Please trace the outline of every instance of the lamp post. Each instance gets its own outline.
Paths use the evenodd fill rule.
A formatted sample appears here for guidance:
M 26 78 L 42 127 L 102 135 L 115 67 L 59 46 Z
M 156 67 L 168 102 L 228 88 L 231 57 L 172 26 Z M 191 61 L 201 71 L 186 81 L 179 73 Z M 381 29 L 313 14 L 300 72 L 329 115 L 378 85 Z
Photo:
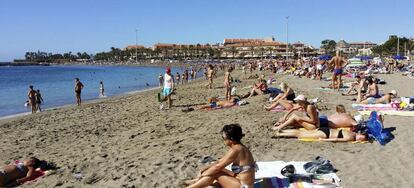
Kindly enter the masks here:
M 136 38 L 135 53 L 135 59 L 137 64 L 138 60 L 137 62 L 138 59 L 138 55 L 137 57 L 138 51 L 137 53 L 138 49 L 137 38 L 138 29 L 135 29 L 135 35 L 136 33 L 135 38 Z
M 288 47 L 289 41 L 289 16 L 286 16 L 286 32 L 287 30 L 286 37 L 286 59 L 288 62 L 289 56 L 288 58 L 289 52 L 289 45 Z

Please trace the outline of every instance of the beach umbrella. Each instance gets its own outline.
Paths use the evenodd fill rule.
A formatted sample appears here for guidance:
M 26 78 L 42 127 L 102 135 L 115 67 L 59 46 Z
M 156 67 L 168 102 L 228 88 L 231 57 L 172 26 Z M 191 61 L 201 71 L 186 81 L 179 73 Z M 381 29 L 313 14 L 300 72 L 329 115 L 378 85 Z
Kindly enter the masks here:
M 329 60 L 333 57 L 330 55 L 324 54 L 326 55 L 323 55 L 319 56 L 319 60 Z
M 392 57 L 393 59 L 398 60 L 403 60 L 407 58 L 404 56 L 398 55 L 396 55 Z
M 365 61 L 374 59 L 370 56 L 360 56 L 360 59 L 364 61 L 365 59 Z

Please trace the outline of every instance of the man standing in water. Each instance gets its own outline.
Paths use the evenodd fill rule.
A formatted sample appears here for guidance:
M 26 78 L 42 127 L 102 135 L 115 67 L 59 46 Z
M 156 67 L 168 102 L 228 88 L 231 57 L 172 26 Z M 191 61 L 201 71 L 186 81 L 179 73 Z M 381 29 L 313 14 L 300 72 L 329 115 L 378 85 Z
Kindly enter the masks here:
M 28 95 L 27 95 L 29 100 L 28 100 L 31 107 L 31 111 L 32 113 L 36 113 L 37 109 L 36 100 L 36 91 L 34 90 L 32 85 L 30 85 L 29 88 Z
M 84 85 L 80 82 L 79 78 L 76 78 L 75 81 L 75 91 L 77 102 L 78 107 L 80 104 L 81 106 L 81 92 L 84 87 Z
M 332 79 L 332 87 L 334 91 L 336 87 L 337 88 L 339 92 L 339 90 L 342 83 L 342 78 L 343 68 L 346 67 L 347 63 L 347 62 L 342 56 L 341 58 L 340 54 L 338 50 L 336 52 L 336 56 L 331 59 L 329 63 L 330 64 L 334 63 L 334 69 Z

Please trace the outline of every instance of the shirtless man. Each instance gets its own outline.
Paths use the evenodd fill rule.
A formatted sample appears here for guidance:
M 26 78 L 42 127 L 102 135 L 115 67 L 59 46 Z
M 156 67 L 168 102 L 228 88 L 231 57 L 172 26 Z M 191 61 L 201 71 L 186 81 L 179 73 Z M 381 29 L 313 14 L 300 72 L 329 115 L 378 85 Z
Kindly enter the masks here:
M 231 77 L 230 72 L 232 71 L 232 67 L 229 67 L 224 76 L 224 85 L 226 90 L 225 97 L 226 95 L 226 100 L 230 100 L 231 98 Z
M 29 88 L 28 95 L 27 95 L 29 100 L 28 100 L 31 107 L 31 111 L 32 113 L 36 113 L 37 109 L 36 100 L 36 91 L 34 90 L 32 85 L 30 85 Z
M 208 79 L 207 89 L 208 87 L 208 89 L 212 89 L 213 79 L 214 69 L 213 71 L 213 66 L 210 64 L 208 67 L 207 75 Z
M 336 56 L 332 58 L 329 62 L 329 64 L 334 64 L 334 69 L 332 79 L 332 83 L 333 89 L 337 88 L 338 90 L 339 91 L 341 83 L 342 83 L 342 79 L 343 67 L 345 67 L 347 64 L 346 60 L 342 57 L 340 56 L 339 51 L 336 51 Z
M 76 96 L 77 102 L 78 107 L 80 104 L 81 106 L 81 92 L 84 87 L 84 85 L 80 82 L 79 78 L 76 78 L 75 81 L 75 86 L 74 88 Z

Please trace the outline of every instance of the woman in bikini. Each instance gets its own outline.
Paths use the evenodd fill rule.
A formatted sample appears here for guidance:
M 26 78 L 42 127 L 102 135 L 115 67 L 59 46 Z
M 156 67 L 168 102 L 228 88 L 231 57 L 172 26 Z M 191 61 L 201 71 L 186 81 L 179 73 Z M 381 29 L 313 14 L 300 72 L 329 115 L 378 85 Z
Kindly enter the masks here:
M 255 84 L 253 86 L 252 90 L 241 98 L 249 98 L 256 95 L 261 95 L 266 93 L 268 88 L 267 83 L 266 85 L 266 80 L 262 79 L 263 78 L 258 78 L 258 82 Z
M 34 179 L 35 175 L 35 170 L 40 167 L 43 170 L 53 169 L 57 168 L 53 164 L 49 164 L 45 161 L 41 161 L 38 159 L 34 157 L 30 157 L 29 159 L 25 160 L 22 162 L 15 164 L 8 165 L 3 167 L 0 167 L 0 187 L 10 186 L 14 186 L 22 184 L 27 181 Z
M 278 132 L 281 130 L 285 127 L 291 125 L 297 127 L 302 127 L 308 130 L 314 130 L 320 127 L 320 122 L 317 110 L 315 106 L 309 103 L 304 95 L 298 95 L 294 100 L 298 105 L 298 107 L 295 107 L 288 111 L 280 120 L 273 125 L 275 126 L 271 129 Z M 306 117 L 300 116 L 296 114 L 293 114 L 294 111 L 297 111 L 301 109 L 303 109 L 305 112 Z
M 242 144 L 240 140 L 244 135 L 241 128 L 238 124 L 232 124 L 228 125 L 225 125 L 221 131 L 224 144 L 230 148 L 227 154 L 219 160 L 206 167 L 201 170 L 196 178 L 192 180 L 185 182 L 189 188 L 204 187 L 210 186 L 216 181 L 221 187 L 226 188 L 253 188 L 256 168 L 256 164 L 252 155 L 248 148 Z M 231 170 L 227 170 L 225 167 L 232 164 Z
M 283 93 L 281 93 L 277 96 L 271 101 L 273 103 L 269 106 L 264 105 L 265 110 L 269 110 L 268 111 L 274 108 L 279 105 L 283 106 L 285 108 L 283 109 L 289 110 L 293 108 L 294 100 L 296 97 L 294 92 L 292 88 L 289 87 L 286 83 L 282 82 L 280 85 L 280 87 Z
M 394 90 L 393 90 L 391 91 L 380 98 L 376 98 L 372 97 L 367 98 L 367 99 L 360 102 L 362 104 L 390 104 L 392 99 L 397 97 L 397 92 Z
M 364 141 L 368 140 L 366 134 L 353 132 L 353 131 L 341 129 L 334 129 L 327 127 L 321 127 L 315 130 L 305 130 L 293 129 L 283 130 L 279 133 L 276 133 L 275 137 L 289 137 L 305 139 L 317 139 L 321 141 L 336 142 L 360 141 Z

